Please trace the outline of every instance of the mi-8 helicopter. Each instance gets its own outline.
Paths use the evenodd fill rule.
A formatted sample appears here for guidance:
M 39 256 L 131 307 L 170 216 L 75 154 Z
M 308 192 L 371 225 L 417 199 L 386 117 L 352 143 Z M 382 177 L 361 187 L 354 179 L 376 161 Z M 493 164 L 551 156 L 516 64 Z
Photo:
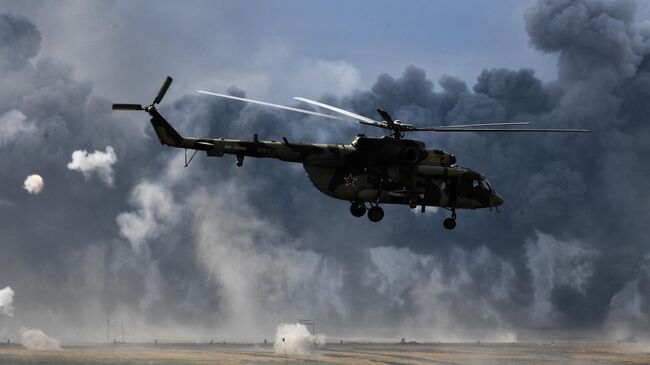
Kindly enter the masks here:
M 450 230 L 456 227 L 456 209 L 496 208 L 505 202 L 483 174 L 456 165 L 456 156 L 445 151 L 426 148 L 424 142 L 403 138 L 405 133 L 426 131 L 443 132 L 590 132 L 584 129 L 551 129 L 512 128 L 512 126 L 530 124 L 526 122 L 470 124 L 446 126 L 418 127 L 393 119 L 386 111 L 376 109 L 382 119 L 376 120 L 320 102 L 300 97 L 294 99 L 337 113 L 333 115 L 206 91 L 198 91 L 199 93 L 333 119 L 350 120 L 387 130 L 389 134 L 383 137 L 369 137 L 359 133 L 350 144 L 329 144 L 293 143 L 283 137 L 281 142 L 258 140 L 257 133 L 252 140 L 232 140 L 220 138 L 187 138 L 180 135 L 155 108 L 160 103 L 172 82 L 172 78 L 168 76 L 152 103 L 147 106 L 136 104 L 113 104 L 112 110 L 143 110 L 151 116 L 151 123 L 161 144 L 185 149 L 185 167 L 189 164 L 198 151 L 205 151 L 208 156 L 221 157 L 228 154 L 236 156 L 236 165 L 242 167 L 245 157 L 273 158 L 289 162 L 302 163 L 311 181 L 317 189 L 328 196 L 350 202 L 350 213 L 357 218 L 367 214 L 370 221 L 375 222 L 382 220 L 384 212 L 380 204 L 402 204 L 414 209 L 420 206 L 423 213 L 427 206 L 446 208 L 451 212 L 451 216 L 443 221 L 443 226 Z M 195 150 L 188 160 L 187 150 Z

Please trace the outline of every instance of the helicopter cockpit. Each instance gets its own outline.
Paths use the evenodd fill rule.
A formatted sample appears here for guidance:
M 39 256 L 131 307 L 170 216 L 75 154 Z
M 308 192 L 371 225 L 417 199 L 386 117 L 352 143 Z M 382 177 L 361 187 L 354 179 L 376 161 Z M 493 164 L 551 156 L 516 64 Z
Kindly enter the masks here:
M 487 178 L 481 176 L 480 178 L 475 178 L 477 179 L 472 180 L 472 187 L 474 191 L 481 192 L 493 192 L 494 190 L 491 185 L 487 179 Z
M 485 176 L 473 173 L 466 175 L 465 186 L 465 191 L 471 199 L 481 203 L 479 204 L 483 207 L 495 207 L 503 204 L 503 199 L 495 190 Z

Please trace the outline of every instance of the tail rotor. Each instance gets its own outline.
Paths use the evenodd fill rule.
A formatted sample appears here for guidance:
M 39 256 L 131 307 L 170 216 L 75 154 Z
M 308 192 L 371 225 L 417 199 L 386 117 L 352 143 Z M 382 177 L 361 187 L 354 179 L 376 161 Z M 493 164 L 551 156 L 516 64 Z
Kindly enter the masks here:
M 117 103 L 112 105 L 112 110 L 134 110 L 136 111 L 143 110 L 151 113 L 151 111 L 155 110 L 155 105 L 160 103 L 165 95 L 171 84 L 173 80 L 170 76 L 167 76 L 158 93 L 155 98 L 151 104 L 145 107 L 143 105 L 137 104 Z
M 117 103 L 119 104 L 113 104 L 112 106 L 112 110 L 144 110 L 143 106 L 139 104 L 123 104 Z
M 167 76 L 157 95 L 152 104 L 159 104 L 162 100 L 173 80 L 170 76 Z

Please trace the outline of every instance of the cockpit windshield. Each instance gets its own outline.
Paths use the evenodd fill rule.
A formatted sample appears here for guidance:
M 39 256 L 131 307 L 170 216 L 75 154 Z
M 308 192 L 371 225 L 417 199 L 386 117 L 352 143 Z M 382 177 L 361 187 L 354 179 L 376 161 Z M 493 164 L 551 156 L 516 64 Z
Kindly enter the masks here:
M 481 179 L 476 179 L 472 181 L 472 186 L 474 190 L 481 191 L 485 191 L 489 192 L 493 190 L 487 179 L 483 178 Z

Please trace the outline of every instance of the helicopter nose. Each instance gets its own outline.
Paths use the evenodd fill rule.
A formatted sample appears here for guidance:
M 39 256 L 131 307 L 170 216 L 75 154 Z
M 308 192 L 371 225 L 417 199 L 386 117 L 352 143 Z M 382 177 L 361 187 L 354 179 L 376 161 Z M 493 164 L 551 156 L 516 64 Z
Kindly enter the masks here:
M 498 193 L 494 193 L 491 200 L 492 200 L 492 206 L 494 206 L 494 207 L 502 205 L 504 202 L 504 200 Z

